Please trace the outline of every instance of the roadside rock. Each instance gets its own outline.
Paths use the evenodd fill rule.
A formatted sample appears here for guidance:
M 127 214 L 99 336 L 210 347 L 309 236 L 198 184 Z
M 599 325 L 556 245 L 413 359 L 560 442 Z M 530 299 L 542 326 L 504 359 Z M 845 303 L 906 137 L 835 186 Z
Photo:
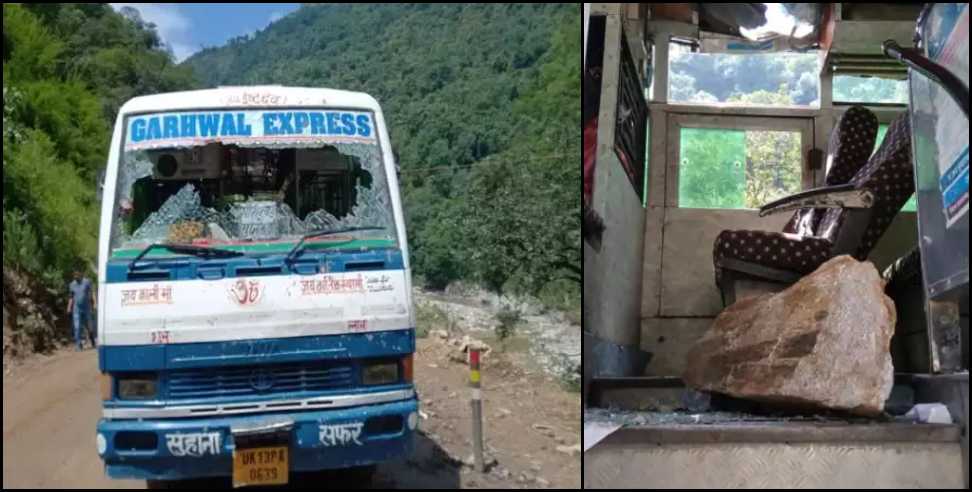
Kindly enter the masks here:
M 440 330 L 433 330 L 429 333 L 437 338 L 442 339 L 444 340 L 449 338 L 449 335 L 447 331 L 439 329 Z
M 472 338 L 467 335 L 462 338 L 457 344 L 461 352 L 467 354 L 471 350 L 477 350 L 481 351 L 481 355 L 483 358 L 487 357 L 492 350 L 490 346 L 478 339 Z
M 822 408 L 849 411 L 857 415 L 874 416 L 881 414 L 893 387 L 893 368 L 889 349 L 896 319 L 893 301 L 884 295 L 883 282 L 873 264 L 856 260 L 846 255 L 833 258 L 789 288 L 779 293 L 744 299 L 726 309 L 718 316 L 709 332 L 690 350 L 684 379 L 687 385 L 701 391 L 708 391 L 796 408 Z
M 488 358 L 492 350 L 490 346 L 480 340 L 465 335 L 462 339 L 451 339 L 446 342 L 449 346 L 457 348 L 449 354 L 449 359 L 454 362 L 464 364 L 469 364 L 469 354 L 470 350 L 479 350 L 481 354 L 480 357 L 484 360 Z
M 546 312 L 527 301 L 517 301 L 486 293 L 469 286 L 455 285 L 447 289 L 445 294 L 419 289 L 413 289 L 416 304 L 434 307 L 442 312 L 451 323 L 461 328 L 459 334 L 440 329 L 430 331 L 430 336 L 447 344 L 462 347 L 461 334 L 467 334 L 476 337 L 492 337 L 496 326 L 496 315 L 503 307 L 521 312 L 523 317 L 517 328 L 517 335 L 529 340 L 529 355 L 538 368 L 561 381 L 579 387 L 581 381 L 582 355 L 581 327 L 569 321 L 563 312 Z M 463 362 L 466 354 L 450 354 L 449 359 L 455 362 Z
M 555 433 L 553 428 L 547 425 L 541 424 L 535 424 L 531 427 L 541 434 L 551 438 L 555 438 Z
M 572 446 L 560 446 L 556 447 L 556 451 L 562 453 L 567 454 L 573 456 L 579 456 L 581 453 L 581 448 L 580 444 Z

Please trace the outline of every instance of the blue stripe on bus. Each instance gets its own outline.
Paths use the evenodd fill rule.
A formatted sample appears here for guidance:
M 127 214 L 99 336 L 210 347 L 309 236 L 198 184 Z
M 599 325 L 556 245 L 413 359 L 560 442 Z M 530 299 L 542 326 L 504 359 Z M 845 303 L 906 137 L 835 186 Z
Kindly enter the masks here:
M 401 270 L 405 268 L 401 249 L 382 249 L 357 252 L 304 253 L 298 260 L 289 265 L 284 262 L 284 255 L 275 255 L 263 257 L 250 257 L 207 259 L 181 256 L 140 261 L 150 265 L 130 272 L 130 260 L 112 260 L 107 263 L 106 273 L 106 283 L 122 283 L 176 281 L 201 279 L 212 280 L 227 278 L 280 275 L 314 275 L 320 273 L 342 273 L 354 271 L 383 270 Z
M 405 456 L 413 452 L 415 431 L 404 424 L 411 414 L 418 411 L 418 401 L 415 397 L 404 401 L 342 409 L 332 409 L 316 411 L 283 412 L 258 415 L 157 420 L 99 420 L 97 432 L 106 438 L 105 473 L 112 478 L 147 479 L 161 479 L 170 480 L 217 476 L 230 476 L 232 472 L 232 453 L 235 443 L 231 431 L 232 427 L 251 427 L 267 424 L 268 418 L 295 422 L 291 436 L 290 471 L 296 472 L 369 465 Z M 404 423 L 400 431 L 388 433 L 368 433 L 366 427 L 361 438 L 362 445 L 328 448 L 323 446 L 319 435 L 321 425 L 362 422 L 386 416 L 399 416 Z M 167 435 L 173 433 L 194 433 L 215 432 L 221 435 L 219 454 L 189 458 L 172 456 L 167 447 Z M 156 436 L 154 449 L 133 451 L 116 448 L 116 438 L 120 432 L 150 433 Z
M 325 335 L 301 337 L 159 345 L 145 345 L 99 346 L 99 367 L 102 372 L 147 371 L 253 364 L 295 362 L 317 360 L 355 359 L 406 355 L 415 352 L 415 336 L 413 328 L 389 331 L 334 335 Z

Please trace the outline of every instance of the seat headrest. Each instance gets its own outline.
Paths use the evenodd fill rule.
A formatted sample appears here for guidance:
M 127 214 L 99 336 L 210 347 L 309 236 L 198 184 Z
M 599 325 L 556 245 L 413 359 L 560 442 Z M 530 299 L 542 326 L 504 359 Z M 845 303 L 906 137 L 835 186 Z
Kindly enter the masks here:
M 828 170 L 825 183 L 829 186 L 845 184 L 850 181 L 867 162 L 875 143 L 878 127 L 877 117 L 867 108 L 855 105 L 850 107 L 841 115 L 832 132 L 829 144 L 828 155 Z

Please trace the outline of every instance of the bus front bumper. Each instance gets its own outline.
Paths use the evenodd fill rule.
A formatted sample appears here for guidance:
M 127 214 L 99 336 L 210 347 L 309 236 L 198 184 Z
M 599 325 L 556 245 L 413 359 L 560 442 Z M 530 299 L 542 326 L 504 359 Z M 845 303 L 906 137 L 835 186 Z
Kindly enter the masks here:
M 251 416 L 126 420 L 100 420 L 97 426 L 97 449 L 105 464 L 106 474 L 111 478 L 166 480 L 231 476 L 233 469 L 233 453 L 236 448 L 236 441 L 264 429 L 283 429 L 274 432 L 289 446 L 289 468 L 291 472 L 301 472 L 372 465 L 411 453 L 418 419 L 418 401 L 415 397 L 402 401 L 332 410 L 287 412 Z

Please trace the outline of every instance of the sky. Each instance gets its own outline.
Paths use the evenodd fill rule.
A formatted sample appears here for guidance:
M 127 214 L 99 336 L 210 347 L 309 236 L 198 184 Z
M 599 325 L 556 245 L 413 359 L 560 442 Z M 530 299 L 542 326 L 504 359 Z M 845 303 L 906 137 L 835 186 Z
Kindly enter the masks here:
M 111 5 L 116 11 L 128 5 L 139 11 L 143 20 L 154 23 L 161 38 L 172 50 L 178 63 L 204 47 L 220 46 L 231 38 L 246 34 L 252 34 L 267 27 L 271 23 L 298 9 L 300 4 L 273 3 L 269 4 L 193 4 L 189 3 L 175 4 L 136 4 L 112 3 Z
M 789 35 L 794 26 L 797 26 L 793 37 L 801 38 L 811 33 L 813 28 L 811 24 L 801 22 L 788 13 L 780 3 L 764 3 L 767 7 L 765 14 L 767 22 L 761 27 L 754 29 L 741 28 L 740 32 L 748 38 L 755 40 L 761 39 L 765 35 L 772 33 L 776 33 Z

